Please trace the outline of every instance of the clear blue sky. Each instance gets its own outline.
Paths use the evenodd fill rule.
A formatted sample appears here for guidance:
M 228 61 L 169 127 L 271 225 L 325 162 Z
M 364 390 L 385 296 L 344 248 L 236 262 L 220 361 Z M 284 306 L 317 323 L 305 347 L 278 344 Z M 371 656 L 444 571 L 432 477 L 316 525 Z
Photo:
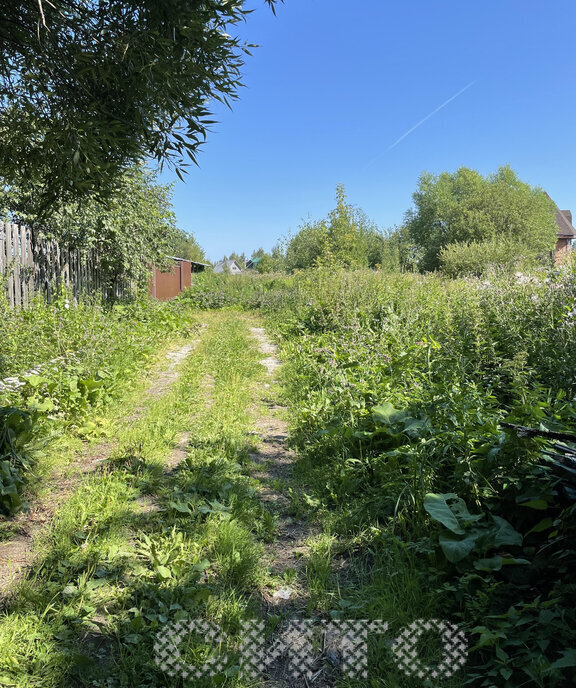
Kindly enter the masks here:
M 199 156 L 200 168 L 191 169 L 184 182 L 176 182 L 175 207 L 180 228 L 194 233 L 213 261 L 233 251 L 249 253 L 261 246 L 269 250 L 281 236 L 296 231 L 303 220 L 323 218 L 334 205 L 336 183 L 344 183 L 350 202 L 362 208 L 381 228 L 400 223 L 422 171 L 437 173 L 467 165 L 485 174 L 508 162 L 525 181 L 545 188 L 560 207 L 576 210 L 576 1 L 568 0 L 286 0 L 274 16 L 261 0 L 250 0 L 255 11 L 240 29 L 243 39 L 261 45 L 246 62 L 243 89 L 231 112 L 219 107 L 214 128 Z M 398 139 L 461 90 L 466 89 L 394 146 Z M 163 173 L 163 181 L 175 179 L 173 174 Z

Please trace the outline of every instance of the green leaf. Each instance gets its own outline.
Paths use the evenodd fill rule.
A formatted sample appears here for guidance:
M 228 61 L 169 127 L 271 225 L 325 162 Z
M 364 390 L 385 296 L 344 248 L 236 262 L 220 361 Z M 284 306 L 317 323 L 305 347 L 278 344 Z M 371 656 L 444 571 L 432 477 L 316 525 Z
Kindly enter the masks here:
M 189 514 L 192 513 L 187 503 L 170 501 L 168 506 L 172 509 L 177 511 L 181 513 L 185 513 Z
M 539 499 L 534 499 L 536 500 L 531 500 L 519 503 L 519 506 L 531 508 L 537 510 L 545 510 L 548 508 L 548 504 L 545 500 Z
M 193 570 L 198 571 L 203 571 L 210 566 L 210 561 L 206 559 L 204 559 L 197 563 L 193 566 Z
M 52 411 L 55 407 L 54 401 L 50 398 L 42 399 L 36 396 L 33 396 L 28 401 L 28 409 L 43 413 Z
M 475 522 L 480 520 L 483 518 L 483 514 L 471 514 L 468 510 L 466 503 L 460 498 L 455 495 L 446 495 L 446 498 L 450 500 L 449 506 L 456 517 L 459 523 L 463 523 L 466 524 Z
M 453 538 L 447 534 L 441 534 L 439 538 L 439 542 L 443 552 L 449 562 L 455 563 L 465 558 L 473 549 L 479 534 L 477 533 L 472 533 L 461 540 Z
M 390 424 L 396 421 L 406 418 L 407 414 L 403 411 L 396 410 L 391 403 L 387 402 L 372 408 L 372 415 L 374 422 L 385 424 Z
M 462 529 L 457 519 L 447 502 L 447 498 L 457 498 L 456 494 L 439 494 L 429 493 L 425 495 L 424 504 L 424 508 L 434 520 L 439 522 L 455 534 L 464 534 L 465 531 Z
M 530 563 L 528 560 L 519 558 L 495 556 L 494 557 L 481 559 L 475 562 L 474 566 L 477 570 L 486 571 L 499 571 L 503 565 L 529 565 Z
M 534 532 L 535 533 L 541 532 L 550 528 L 553 526 L 553 521 L 551 517 L 547 517 L 534 526 L 526 535 Z
M 474 566 L 477 570 L 484 571 L 497 571 L 501 570 L 503 563 L 503 558 L 500 556 L 495 556 L 493 557 L 480 559 L 474 562 Z
M 561 668 L 576 667 L 576 649 L 569 649 L 562 652 L 562 657 L 554 662 L 550 667 L 550 670 L 553 670 Z
M 501 517 L 493 516 L 492 517 L 497 527 L 496 535 L 494 541 L 494 546 L 499 547 L 503 545 L 517 546 L 521 546 L 523 541 L 522 535 L 511 526 L 511 524 Z
M 22 378 L 34 388 L 38 387 L 43 384 L 49 381 L 47 377 L 36 375 L 29 375 Z
M 161 565 L 160 565 L 156 567 L 156 572 L 164 579 L 168 579 L 172 577 L 172 573 L 171 573 L 170 569 L 165 566 Z

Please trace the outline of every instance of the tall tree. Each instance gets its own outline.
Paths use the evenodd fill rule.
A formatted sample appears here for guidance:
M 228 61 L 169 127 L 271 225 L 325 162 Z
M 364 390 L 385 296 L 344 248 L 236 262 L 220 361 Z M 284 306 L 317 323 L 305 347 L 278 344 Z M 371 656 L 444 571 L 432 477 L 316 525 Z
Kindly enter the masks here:
M 521 181 L 509 166 L 499 167 L 495 174 L 484 177 L 477 172 L 464 167 L 453 173 L 446 172 L 436 176 L 425 173 L 420 177 L 418 188 L 413 197 L 415 207 L 406 213 L 405 229 L 420 256 L 419 265 L 422 270 L 434 270 L 441 266 L 442 251 L 453 244 L 489 242 L 492 246 L 499 241 L 515 242 L 526 258 L 547 254 L 554 247 L 557 231 L 554 217 L 555 207 L 544 191 Z
M 175 257 L 182 258 L 192 261 L 204 263 L 207 263 L 207 259 L 204 251 L 194 236 L 181 230 L 178 230 L 171 248 L 171 252 Z
M 322 265 L 335 265 L 349 267 L 373 267 L 381 262 L 385 242 L 385 238 L 375 225 L 368 219 L 364 212 L 348 203 L 343 184 L 338 184 L 336 191 L 336 206 L 324 220 L 305 223 L 296 235 L 288 241 L 286 249 L 286 262 L 288 269 L 293 270 Z
M 280 245 L 276 244 L 270 253 L 266 252 L 262 247 L 252 252 L 251 259 L 258 259 L 256 266 L 256 271 L 261 274 L 265 274 L 275 272 L 281 272 L 285 270 L 285 263 L 284 254 Z
M 91 193 L 104 196 L 113 194 L 115 182 L 129 166 L 145 158 L 173 164 L 180 173 L 186 156 L 194 161 L 211 123 L 210 103 L 216 100 L 228 103 L 237 96 L 244 57 L 252 47 L 227 33 L 250 13 L 243 0 L 0 0 L 0 170 L 5 183 L 33 189 L 34 212 L 46 214 L 53 204 L 73 200 Z M 277 0 L 264 0 L 273 8 Z

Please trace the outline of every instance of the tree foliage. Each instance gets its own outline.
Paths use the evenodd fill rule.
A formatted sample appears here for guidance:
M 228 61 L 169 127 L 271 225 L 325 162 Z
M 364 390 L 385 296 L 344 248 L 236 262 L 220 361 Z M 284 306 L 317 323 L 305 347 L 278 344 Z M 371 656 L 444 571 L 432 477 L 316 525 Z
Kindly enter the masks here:
M 0 61 L 0 169 L 6 183 L 34 189 L 35 212 L 44 216 L 52 206 L 94 193 L 104 197 L 114 192 L 115 182 L 129 166 L 145 158 L 174 164 L 180 174 L 186 155 L 194 161 L 211 123 L 210 101 L 231 102 L 241 84 L 241 68 L 251 46 L 226 33 L 248 15 L 245 0 L 137 0 L 0 0 L 0 38 L 3 46 Z M 272 8 L 278 0 L 265 0 Z
M 347 203 L 344 186 L 340 184 L 336 190 L 336 208 L 331 211 L 326 219 L 305 223 L 296 235 L 288 241 L 286 249 L 286 265 L 289 270 L 302 269 L 323 265 L 330 265 L 348 267 L 373 267 L 382 263 L 386 245 L 386 238 L 361 210 Z
M 283 272 L 285 269 L 285 258 L 284 253 L 280 244 L 276 244 L 270 253 L 261 248 L 258 249 L 252 253 L 251 259 L 258 259 L 255 269 L 260 274 L 267 274 L 275 272 Z
M 522 246 L 522 255 L 527 259 L 534 259 L 540 255 L 547 255 L 554 247 L 557 231 L 554 216 L 555 206 L 544 192 L 521 181 L 509 166 L 501 167 L 494 174 L 484 177 L 477 172 L 463 167 L 455 173 L 446 172 L 437 176 L 425 173 L 420 177 L 418 189 L 413 196 L 415 207 L 406 213 L 406 230 L 419 256 L 419 267 L 424 270 L 434 270 L 441 266 L 442 251 L 450 245 L 465 243 L 476 246 L 488 242 L 493 248 L 500 240 Z M 484 252 L 495 254 L 492 247 Z
M 158 184 L 154 172 L 141 165 L 137 165 L 124 172 L 117 181 L 113 195 L 104 202 L 95 197 L 62 205 L 52 216 L 50 226 L 37 225 L 35 215 L 28 212 L 30 199 L 28 194 L 11 187 L 0 192 L 0 211 L 6 219 L 31 226 L 34 231 L 42 230 L 47 235 L 56 237 L 61 245 L 85 249 L 97 247 L 103 277 L 111 279 L 121 276 L 139 281 L 146 279 L 149 264 L 163 265 L 167 254 L 171 254 L 182 233 L 176 227 L 176 222 L 171 203 L 172 186 Z
M 171 250 L 173 256 L 186 259 L 191 261 L 204 263 L 208 262 L 204 251 L 194 236 L 181 230 L 177 230 Z

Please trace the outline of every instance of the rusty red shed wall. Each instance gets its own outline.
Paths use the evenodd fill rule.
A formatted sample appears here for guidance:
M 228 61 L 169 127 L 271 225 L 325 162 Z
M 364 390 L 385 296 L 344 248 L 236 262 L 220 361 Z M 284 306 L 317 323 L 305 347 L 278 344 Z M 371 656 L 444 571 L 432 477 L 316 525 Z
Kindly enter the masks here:
M 175 297 L 180 291 L 180 285 L 181 281 L 180 274 L 180 264 L 175 264 L 171 270 L 167 272 L 162 272 L 156 268 L 156 298 L 160 300 L 168 300 Z
M 182 289 L 188 289 L 191 285 L 191 273 L 192 275 L 191 263 L 187 261 L 181 261 L 180 265 L 182 272 Z
M 198 265 L 193 265 L 190 261 L 184 260 L 175 260 L 172 268 L 165 272 L 160 271 L 157 267 L 152 267 L 152 274 L 149 283 L 149 295 L 160 300 L 168 300 L 173 298 L 185 289 L 190 288 L 192 279 L 191 276 L 193 271 L 197 271 Z

